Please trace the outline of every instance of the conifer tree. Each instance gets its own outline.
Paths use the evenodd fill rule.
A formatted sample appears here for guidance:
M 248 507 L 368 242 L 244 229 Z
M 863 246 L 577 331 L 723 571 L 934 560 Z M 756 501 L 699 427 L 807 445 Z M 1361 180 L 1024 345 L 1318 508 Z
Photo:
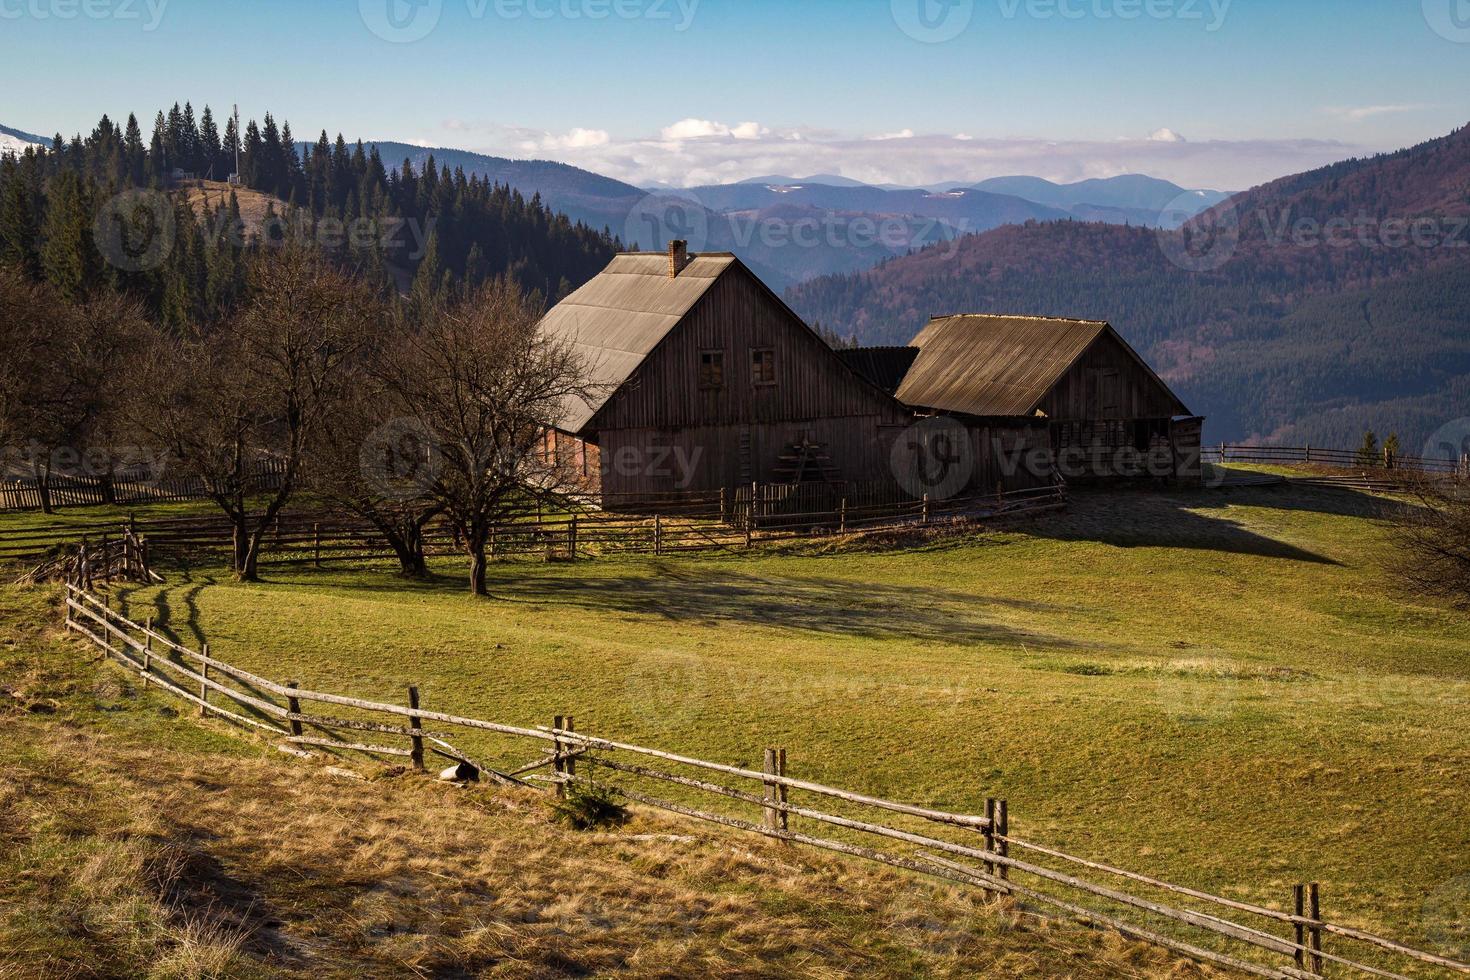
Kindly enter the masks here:
M 210 107 L 206 105 L 200 121 L 199 134 L 198 158 L 196 168 L 200 175 L 218 180 L 223 176 L 216 167 L 220 159 L 220 135 Z
M 84 300 L 97 283 L 102 263 L 93 239 L 91 213 L 87 192 L 80 177 L 70 170 L 61 172 L 52 182 L 41 232 L 42 243 L 40 256 L 44 278 L 65 298 L 76 303 Z

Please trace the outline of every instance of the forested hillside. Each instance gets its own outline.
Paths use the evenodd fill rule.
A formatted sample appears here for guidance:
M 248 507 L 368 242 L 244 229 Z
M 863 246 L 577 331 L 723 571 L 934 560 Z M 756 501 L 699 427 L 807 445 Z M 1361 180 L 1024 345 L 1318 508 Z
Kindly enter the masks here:
M 389 166 L 374 149 L 322 134 L 315 146 L 299 153 L 288 123 L 278 127 L 271 114 L 237 132 L 233 119 L 221 130 L 209 107 L 196 119 L 191 105 L 158 114 L 147 140 L 133 115 L 121 126 L 105 115 L 88 137 L 56 138 L 50 149 L 0 159 L 0 259 L 50 283 L 64 295 L 76 299 L 106 285 L 137 295 L 155 315 L 176 326 L 209 321 L 227 314 L 240 294 L 244 253 L 272 239 L 306 240 L 331 253 L 359 275 L 402 287 L 415 277 L 432 289 L 469 287 L 506 272 L 553 301 L 599 271 L 617 250 L 617 240 L 571 220 L 503 185 L 434 164 Z M 213 196 L 196 178 L 224 179 L 233 172 L 238 152 L 243 186 L 277 200 L 259 226 L 242 221 L 237 196 L 222 185 Z
M 820 279 L 791 289 L 787 297 L 801 314 L 871 344 L 906 343 L 930 316 L 959 312 L 1002 312 L 1109 319 L 1174 382 L 1191 408 L 1211 417 L 1209 439 L 1272 438 L 1343 444 L 1370 428 L 1400 432 L 1407 444 L 1418 445 L 1442 424 L 1470 413 L 1470 354 L 1465 339 L 1470 325 L 1470 129 L 1394 154 L 1343 163 L 1277 181 L 1235 197 L 1171 233 L 1070 221 L 1006 227 L 894 260 L 864 274 Z

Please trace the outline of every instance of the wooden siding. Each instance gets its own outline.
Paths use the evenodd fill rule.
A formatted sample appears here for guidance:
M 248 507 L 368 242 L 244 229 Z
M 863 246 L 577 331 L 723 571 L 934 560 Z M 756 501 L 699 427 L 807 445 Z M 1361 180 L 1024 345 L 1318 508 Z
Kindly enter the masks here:
M 899 422 L 907 414 L 889 397 L 860 378 L 819 338 L 767 291 L 746 269 L 737 265 L 726 272 L 594 418 L 591 428 L 599 432 L 619 429 L 772 424 L 805 419 L 879 417 Z M 719 389 L 700 389 L 699 354 L 713 350 L 724 351 L 725 384 Z M 751 371 L 752 349 L 769 348 L 775 352 L 776 385 L 754 386 Z
M 1101 421 L 1147 419 L 1168 419 L 1183 413 L 1176 397 L 1109 332 L 1105 331 L 1089 346 L 1078 360 L 1044 396 L 1040 408 L 1049 418 L 1059 421 Z
M 890 479 L 887 456 L 893 431 L 909 422 L 909 413 L 889 396 L 860 378 L 824 343 L 740 265 L 727 271 L 596 415 L 589 427 L 601 448 L 603 491 L 611 494 L 707 491 L 778 480 L 779 459 L 791 446 L 804 440 L 824 445 L 839 480 Z M 700 384 L 701 354 L 723 352 L 723 385 L 711 389 Z M 757 384 L 752 370 L 753 351 L 771 350 L 775 357 L 775 384 Z

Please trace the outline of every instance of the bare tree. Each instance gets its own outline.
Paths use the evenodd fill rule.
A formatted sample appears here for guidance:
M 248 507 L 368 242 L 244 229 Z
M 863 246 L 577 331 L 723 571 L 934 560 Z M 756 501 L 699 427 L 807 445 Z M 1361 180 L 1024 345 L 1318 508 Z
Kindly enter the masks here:
M 421 578 L 428 576 L 424 536 L 427 525 L 444 510 L 442 502 L 432 493 L 436 469 L 436 439 L 418 422 L 398 416 L 394 409 L 394 399 L 374 369 L 383 353 L 377 349 L 365 352 L 346 389 L 314 437 L 303 473 L 305 488 L 327 502 L 370 523 L 393 548 L 404 577 Z
M 1420 480 L 1415 493 L 1418 506 L 1404 508 L 1396 520 L 1395 536 L 1399 547 L 1398 570 L 1402 578 L 1418 592 L 1447 599 L 1459 608 L 1470 608 L 1470 482 L 1427 477 Z
M 253 260 L 249 275 L 250 299 L 241 313 L 209 336 L 185 338 L 156 335 L 134 394 L 132 417 L 139 429 L 183 470 L 201 482 L 207 495 L 226 513 L 233 527 L 233 569 L 238 580 L 256 581 L 261 544 L 267 531 L 296 490 L 309 443 L 342 395 L 355 352 L 380 326 L 381 304 L 368 286 L 331 267 L 322 257 L 301 248 L 267 249 Z
M 79 304 L 69 304 L 48 290 L 7 273 L 0 283 L 0 319 L 4 319 L 5 368 L 0 370 L 0 392 L 9 457 L 26 465 L 37 488 L 43 512 L 53 513 L 53 478 L 64 475 L 95 480 L 109 499 L 117 448 L 113 443 L 126 370 L 119 353 L 136 342 L 144 328 L 143 312 L 136 303 L 114 292 L 100 292 Z
M 48 332 L 50 312 L 55 308 L 42 293 L 42 289 L 29 281 L 18 270 L 0 266 L 0 348 L 5 353 L 0 359 L 0 470 L 14 458 L 26 424 L 25 413 L 28 405 L 27 378 L 38 368 L 43 347 L 42 339 Z
M 423 313 L 420 322 L 400 328 L 376 371 L 396 413 L 432 441 L 423 480 L 461 542 L 470 562 L 470 590 L 477 595 L 487 595 L 486 552 L 492 529 L 534 495 L 563 487 L 567 473 L 537 450 L 542 437 L 561 417 L 570 399 L 587 395 L 588 385 L 580 359 L 568 346 L 551 340 L 537 328 L 543 311 L 508 278 L 487 282 L 478 292 L 447 307 L 437 305 Z

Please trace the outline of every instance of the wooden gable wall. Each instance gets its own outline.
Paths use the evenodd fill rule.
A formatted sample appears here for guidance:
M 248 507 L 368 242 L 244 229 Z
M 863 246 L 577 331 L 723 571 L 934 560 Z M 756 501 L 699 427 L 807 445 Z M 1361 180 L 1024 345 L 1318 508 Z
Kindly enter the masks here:
M 727 272 L 601 410 L 590 427 L 596 430 L 741 425 L 808 419 L 875 416 L 898 422 L 905 414 L 897 403 L 859 378 L 827 345 L 781 304 L 744 268 L 737 265 Z M 700 355 L 707 351 L 724 351 L 724 387 L 704 391 L 700 385 Z M 758 387 L 752 380 L 752 350 L 767 347 L 775 353 L 776 384 Z
M 1171 391 L 1134 357 L 1111 331 L 1102 333 L 1043 399 L 1039 409 L 1052 419 L 1059 421 L 1165 419 L 1186 414 Z

